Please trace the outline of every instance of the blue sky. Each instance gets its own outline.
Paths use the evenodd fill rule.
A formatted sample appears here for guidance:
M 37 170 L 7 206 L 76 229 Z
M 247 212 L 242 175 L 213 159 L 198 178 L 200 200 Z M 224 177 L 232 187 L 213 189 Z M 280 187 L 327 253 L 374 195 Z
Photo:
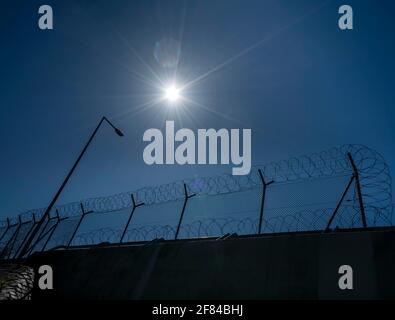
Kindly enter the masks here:
M 395 110 L 393 106 L 395 78 L 393 1 L 346 1 L 354 8 L 354 31 L 340 31 L 337 25 L 339 7 L 344 1 L 317 1 L 309 0 L 267 1 L 259 0 L 118 1 L 2 1 L 0 5 L 0 33 L 3 45 L 0 54 L 2 77 L 0 88 L 0 142 L 2 149 L 0 160 L 0 217 L 11 216 L 26 210 L 47 205 L 101 116 L 105 115 L 124 131 L 125 137 L 120 139 L 107 127 L 103 127 L 60 199 L 59 203 L 127 191 L 184 178 L 231 172 L 231 166 L 147 166 L 143 161 L 143 132 L 149 128 L 162 128 L 166 120 L 175 120 L 177 128 L 252 128 L 252 163 L 261 163 L 319 151 L 338 145 L 352 143 L 364 144 L 380 152 L 386 158 L 391 170 L 395 171 Z M 154 56 L 155 44 L 163 38 L 174 38 L 182 44 L 177 79 L 181 83 L 209 74 L 184 93 L 200 104 L 186 105 L 183 111 L 176 112 L 163 103 L 142 109 L 138 107 L 152 100 L 161 91 L 141 79 L 156 83 L 155 74 L 164 80 L 169 72 L 160 65 Z M 43 4 L 50 4 L 54 11 L 54 30 L 42 31 L 37 27 L 38 7 Z

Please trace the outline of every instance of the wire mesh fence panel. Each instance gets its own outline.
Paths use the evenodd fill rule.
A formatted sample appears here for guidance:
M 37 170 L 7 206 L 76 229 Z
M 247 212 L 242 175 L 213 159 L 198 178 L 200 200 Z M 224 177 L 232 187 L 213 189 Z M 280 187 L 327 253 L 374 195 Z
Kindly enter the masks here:
M 7 251 L 4 255 L 4 257 L 10 258 L 14 257 L 29 234 L 34 224 L 33 220 L 32 222 L 27 222 L 23 223 L 18 227 L 18 231 L 14 233 L 13 239 L 11 239 L 8 243 L 7 247 Z
M 332 229 L 365 227 L 365 217 L 367 226 L 391 226 L 393 212 L 391 179 L 389 169 L 383 158 L 375 151 L 360 145 L 344 145 L 338 147 L 305 156 L 296 157 L 253 167 L 250 174 L 244 176 L 222 175 L 189 179 L 110 196 L 93 198 L 56 207 L 51 212 L 52 219 L 43 221 L 31 244 L 36 243 L 35 251 L 68 245 L 72 239 L 72 245 L 110 243 L 140 241 L 147 241 L 159 238 L 172 239 L 176 237 L 181 239 L 222 236 L 227 233 L 236 233 L 240 235 L 263 233 L 325 230 L 328 226 Z M 19 245 L 25 230 L 13 238 L 17 227 L 17 219 L 0 222 L 0 249 L 15 241 L 14 248 Z M 19 216 L 19 221 L 26 221 L 34 212 L 37 222 L 43 215 L 46 208 L 25 212 Z M 179 230 L 178 227 L 182 212 L 183 218 Z M 127 225 L 133 209 L 133 216 Z
M 180 229 L 179 238 L 219 237 L 227 233 L 250 234 L 256 233 L 258 227 L 257 222 L 259 218 L 262 195 L 262 188 L 253 188 L 253 189 L 230 193 L 225 193 L 214 195 L 210 195 L 196 196 L 188 199 L 182 224 Z
M 130 225 L 125 235 L 125 241 L 139 241 L 144 240 L 148 241 L 159 238 L 168 239 L 174 239 L 176 230 L 182 210 L 184 200 L 176 200 L 162 203 L 141 206 L 136 209 Z
M 170 201 L 164 203 L 156 204 L 152 204 L 148 206 L 144 205 L 136 208 L 126 230 L 125 230 L 127 221 L 131 214 L 132 208 L 128 208 L 121 211 L 99 214 L 94 221 L 92 218 L 90 221 L 95 223 L 90 226 L 96 226 L 95 230 L 84 228 L 76 237 L 75 244 L 95 244 L 105 242 L 116 243 L 120 241 L 124 231 L 125 231 L 123 242 L 144 241 L 148 241 L 159 238 L 170 239 L 174 238 L 175 232 L 182 206 L 182 201 Z M 97 229 L 98 216 L 102 218 Z
M 46 239 L 45 246 L 45 250 L 49 250 L 57 247 L 64 246 L 68 246 L 73 234 L 77 227 L 80 217 L 74 216 L 66 219 L 62 219 L 62 220 L 58 222 L 55 229 L 52 234 L 50 233 Z
M 43 221 L 43 222 L 41 225 L 37 224 L 34 231 L 32 231 L 32 233 L 34 232 L 34 235 L 31 242 L 29 243 L 24 244 L 25 247 L 27 244 L 28 248 L 26 252 L 25 251 L 25 256 L 26 256 L 36 251 L 33 251 L 34 247 L 35 249 L 35 245 L 40 239 L 40 238 L 49 224 L 51 223 L 51 220 L 47 219 Z
M 0 252 L 2 251 L 7 242 L 5 237 L 6 237 L 9 230 L 8 229 L 10 228 L 5 227 L 0 230 Z
M 75 245 L 96 244 L 104 242 L 108 242 L 113 243 L 119 242 L 121 235 L 121 231 L 125 225 L 130 214 L 131 208 L 124 208 L 126 209 L 110 212 L 105 212 L 91 213 L 86 215 L 83 220 L 79 228 L 74 240 L 72 244 Z M 97 230 L 105 230 L 103 229 L 109 230 L 106 232 L 102 231 L 101 234 Z M 108 235 L 104 235 L 105 232 Z
M 46 245 L 48 239 L 51 235 L 51 233 L 53 229 L 56 225 L 58 220 L 56 218 L 52 218 L 48 220 L 47 221 L 47 222 L 42 225 L 39 230 L 35 236 L 31 246 L 30 249 L 30 254 L 34 253 L 35 252 L 39 252 L 43 250 L 45 245 Z
M 360 209 L 358 206 L 350 205 L 345 205 L 341 207 L 340 207 L 338 212 L 331 225 L 331 229 L 335 229 L 356 228 L 362 228 L 363 226 Z
M 365 205 L 365 210 L 367 217 L 368 225 L 371 226 L 386 226 L 393 225 L 393 217 L 394 207 L 393 207 L 391 212 L 387 215 L 388 214 L 383 214 L 383 209 L 375 206 L 369 206 Z
M 4 235 L 0 243 L 0 247 L 1 249 L 0 253 L 2 257 L 5 256 L 7 256 L 7 248 L 13 239 L 18 229 L 19 224 L 14 224 L 10 226 L 7 231 Z
M 306 231 L 320 230 L 325 229 L 332 213 L 340 199 L 347 185 L 350 180 L 351 176 L 339 176 L 320 179 L 315 178 L 307 180 L 302 180 L 294 182 L 274 183 L 268 187 L 265 200 L 263 232 L 283 232 Z M 353 197 L 347 196 L 344 202 L 354 201 Z
M 3 235 L 7 229 L 7 223 L 5 222 L 0 222 L 0 241 L 1 239 L 3 236 Z

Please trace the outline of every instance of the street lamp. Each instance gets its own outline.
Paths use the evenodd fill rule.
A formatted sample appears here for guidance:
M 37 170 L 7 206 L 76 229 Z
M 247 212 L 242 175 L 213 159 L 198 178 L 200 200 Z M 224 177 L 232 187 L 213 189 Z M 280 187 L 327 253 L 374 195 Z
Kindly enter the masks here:
M 114 130 L 119 137 L 123 137 L 124 135 L 120 129 L 116 127 L 104 116 L 103 116 L 95 129 L 91 135 L 85 146 L 78 157 L 73 166 L 64 180 L 62 184 L 49 205 L 46 209 L 43 215 L 29 238 L 26 242 L 18 257 L 18 258 L 22 258 L 29 249 L 30 245 L 40 228 L 43 223 L 48 216 L 53 207 L 62 191 L 67 183 L 84 154 L 103 122 L 107 122 Z

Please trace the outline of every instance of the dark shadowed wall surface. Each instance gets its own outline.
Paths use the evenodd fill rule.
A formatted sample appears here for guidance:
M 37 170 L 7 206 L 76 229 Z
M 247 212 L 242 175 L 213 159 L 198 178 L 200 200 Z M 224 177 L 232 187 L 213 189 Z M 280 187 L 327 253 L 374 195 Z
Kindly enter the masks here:
M 43 291 L 36 288 L 33 293 L 33 299 L 53 298 L 88 299 L 374 299 L 395 297 L 395 281 L 393 274 L 395 263 L 395 253 L 392 249 L 395 244 L 395 232 L 393 228 L 364 231 L 336 232 L 338 233 L 282 234 L 269 236 L 236 238 L 225 240 L 188 240 L 155 242 L 117 247 L 101 247 L 47 252 L 31 257 L 29 263 L 37 269 L 39 265 L 47 264 L 52 266 L 54 275 L 54 289 Z M 341 265 L 350 265 L 353 269 L 353 290 L 340 290 L 338 284 L 341 275 L 337 271 Z

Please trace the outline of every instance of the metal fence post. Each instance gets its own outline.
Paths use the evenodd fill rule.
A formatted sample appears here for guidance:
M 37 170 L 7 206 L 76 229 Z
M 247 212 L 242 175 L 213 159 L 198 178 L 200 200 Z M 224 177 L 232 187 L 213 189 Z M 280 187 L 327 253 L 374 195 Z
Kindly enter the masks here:
M 188 195 L 187 188 L 186 184 L 185 183 L 183 184 L 184 188 L 184 194 L 185 196 L 182 210 L 179 221 L 175 235 L 175 240 L 177 240 L 179 232 L 182 222 L 185 211 L 186 206 L 188 199 L 193 197 L 197 194 Z
M 274 180 L 272 180 L 267 183 L 266 182 L 262 173 L 261 169 L 258 169 L 259 176 L 260 176 L 263 187 L 262 192 L 262 196 L 260 210 L 260 214 L 258 230 L 258 234 L 261 234 L 262 225 L 263 217 L 264 203 L 265 201 L 266 189 L 270 184 L 274 183 Z
M 80 203 L 81 211 L 82 209 L 82 214 L 80 219 L 67 245 L 67 248 L 69 248 L 79 228 L 83 220 L 86 215 L 93 212 L 94 211 L 91 211 L 85 212 L 84 208 L 82 203 Z
M 356 182 L 356 186 L 358 197 L 359 204 L 361 213 L 361 217 L 362 223 L 364 228 L 368 227 L 367 226 L 365 211 L 364 205 L 363 202 L 361 188 L 360 184 L 359 173 L 354 161 L 350 152 L 347 153 L 354 173 L 354 175 Z
M 339 208 L 343 201 L 352 183 L 355 177 L 355 175 L 353 174 L 350 179 L 335 209 L 331 216 L 325 229 L 325 231 L 326 233 L 329 229 L 331 224 L 337 213 Z
M 134 196 L 132 193 L 131 196 L 133 207 L 126 224 L 121 237 L 120 239 L 120 243 L 122 243 L 125 235 L 130 223 L 132 217 L 136 208 L 140 206 L 144 205 L 144 203 L 141 203 L 136 205 L 135 201 Z

